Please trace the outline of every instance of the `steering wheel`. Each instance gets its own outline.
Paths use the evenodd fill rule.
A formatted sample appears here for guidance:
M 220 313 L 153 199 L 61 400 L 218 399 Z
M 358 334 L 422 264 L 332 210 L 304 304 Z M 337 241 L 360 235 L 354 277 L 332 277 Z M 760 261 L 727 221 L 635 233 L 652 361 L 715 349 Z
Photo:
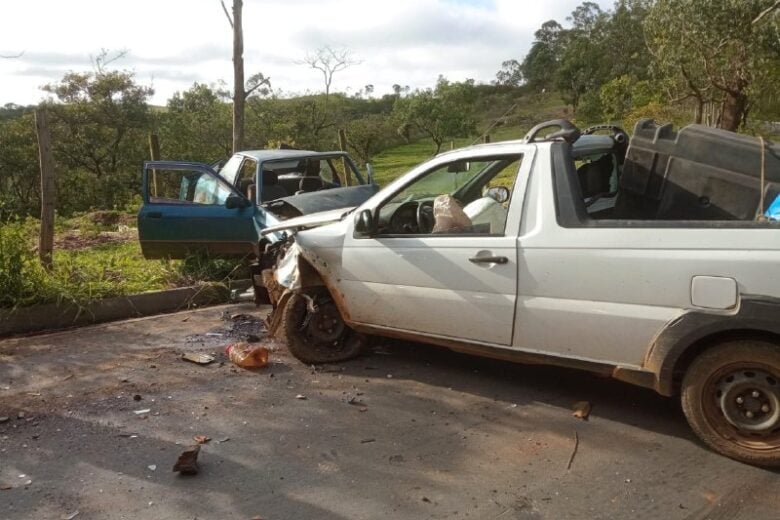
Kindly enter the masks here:
M 417 206 L 416 218 L 418 227 L 418 232 L 421 234 L 428 234 L 432 233 L 435 221 L 433 213 L 433 201 L 426 201 L 424 202 L 419 202 Z

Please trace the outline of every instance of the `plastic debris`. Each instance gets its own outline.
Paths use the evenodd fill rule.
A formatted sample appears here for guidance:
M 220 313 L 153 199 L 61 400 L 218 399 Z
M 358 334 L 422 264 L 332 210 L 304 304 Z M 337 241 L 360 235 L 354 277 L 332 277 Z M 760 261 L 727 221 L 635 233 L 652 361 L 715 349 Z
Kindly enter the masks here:
M 267 366 L 269 351 L 264 347 L 255 347 L 251 346 L 245 342 L 240 342 L 226 346 L 225 352 L 231 362 L 240 367 L 245 368 L 262 368 Z
M 210 437 L 203 435 L 196 435 L 192 439 L 198 444 L 204 444 L 210 441 L 211 439 Z
M 572 415 L 575 417 L 580 418 L 586 421 L 591 411 L 591 404 L 586 401 L 576 402 L 573 406 L 573 411 Z
M 201 353 L 197 353 L 187 352 L 182 355 L 182 359 L 188 361 L 201 365 L 206 365 L 214 361 L 215 357 L 209 354 Z
M 295 397 L 296 399 L 301 400 L 306 400 L 308 399 L 305 395 L 301 394 L 297 394 Z
M 199 469 L 197 462 L 198 455 L 200 450 L 200 445 L 193 445 L 184 450 L 179 457 L 173 468 L 173 472 L 178 472 L 183 475 L 194 475 L 198 473 Z
M 151 410 L 147 408 L 148 409 L 143 409 L 134 411 L 134 414 L 139 415 L 147 414 L 151 412 Z
M 148 465 L 147 468 L 152 471 L 156 471 L 157 466 L 155 465 Z

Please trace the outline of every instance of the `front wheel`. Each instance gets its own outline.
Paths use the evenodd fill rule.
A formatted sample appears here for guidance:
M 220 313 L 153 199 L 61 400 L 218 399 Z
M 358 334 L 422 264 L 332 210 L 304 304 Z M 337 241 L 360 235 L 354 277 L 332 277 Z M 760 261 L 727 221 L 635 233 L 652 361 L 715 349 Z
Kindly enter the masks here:
M 289 350 L 294 357 L 307 364 L 319 364 L 345 361 L 361 354 L 365 348 L 367 341 L 366 336 L 351 329 L 344 323 L 338 310 L 326 288 L 318 288 L 293 294 L 283 310 L 281 329 Z
M 690 366 L 683 380 L 681 399 L 685 415 L 694 432 L 708 445 L 716 451 L 731 458 L 747 463 L 767 467 L 780 467 L 780 346 L 761 341 L 742 340 L 725 343 L 704 352 Z

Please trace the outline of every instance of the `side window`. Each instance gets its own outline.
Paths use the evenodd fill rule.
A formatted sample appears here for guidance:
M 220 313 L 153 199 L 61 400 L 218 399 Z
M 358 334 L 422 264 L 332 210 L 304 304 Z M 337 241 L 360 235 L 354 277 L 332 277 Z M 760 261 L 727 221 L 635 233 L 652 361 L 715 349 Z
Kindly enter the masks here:
M 453 161 L 436 167 L 408 185 L 396 194 L 379 209 L 378 220 L 378 233 L 387 235 L 420 234 L 453 235 L 504 235 L 509 203 L 522 159 L 522 155 L 514 154 Z
M 159 169 L 150 171 L 147 198 L 151 204 L 190 204 L 223 205 L 231 192 L 229 188 L 212 175 L 205 172 L 194 170 L 164 170 Z

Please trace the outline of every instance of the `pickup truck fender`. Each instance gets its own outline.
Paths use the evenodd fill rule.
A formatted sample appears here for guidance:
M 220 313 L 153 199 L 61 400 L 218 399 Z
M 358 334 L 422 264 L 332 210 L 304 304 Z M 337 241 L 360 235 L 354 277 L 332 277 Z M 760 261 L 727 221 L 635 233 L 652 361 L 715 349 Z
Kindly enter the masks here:
M 780 345 L 780 298 L 744 295 L 735 313 L 725 314 L 692 310 L 668 323 L 655 339 L 646 356 L 643 368 L 655 376 L 655 390 L 664 395 L 670 396 L 677 393 L 680 380 L 691 361 L 700 353 L 710 347 L 731 339 L 759 338 L 767 339 Z

